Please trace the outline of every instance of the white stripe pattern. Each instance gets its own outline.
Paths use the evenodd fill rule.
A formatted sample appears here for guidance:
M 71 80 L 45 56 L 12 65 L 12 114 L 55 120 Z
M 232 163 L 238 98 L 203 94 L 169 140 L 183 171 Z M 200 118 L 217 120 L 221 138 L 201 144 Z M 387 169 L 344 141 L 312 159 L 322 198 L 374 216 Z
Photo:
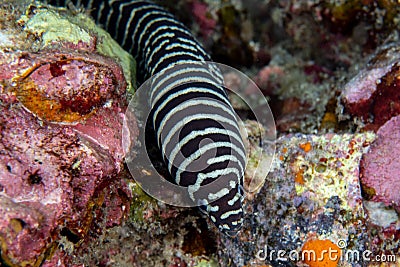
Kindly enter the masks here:
M 183 70 L 179 70 L 174 74 L 168 74 L 162 75 L 159 77 L 164 77 L 155 82 L 153 91 L 150 94 L 151 103 L 153 104 L 157 102 L 162 96 L 166 94 L 173 89 L 180 85 L 185 84 L 189 84 L 195 82 L 201 82 L 210 84 L 215 86 L 214 90 L 221 92 L 222 95 L 225 92 L 219 86 L 217 87 L 216 81 L 211 78 L 201 77 L 196 77 L 198 78 L 187 76 L 188 73 L 196 71 L 197 72 L 202 72 L 206 74 L 209 72 L 207 70 L 203 70 L 196 68 L 187 68 Z M 166 83 L 167 81 L 172 79 L 176 81 Z M 172 64 L 171 68 L 175 67 Z M 155 92 L 157 94 L 154 96 Z
M 79 2 L 91 11 L 98 22 L 103 24 L 124 48 L 132 53 L 138 64 L 138 72 L 141 79 L 156 74 L 149 95 L 149 103 L 153 111 L 152 118 L 158 144 L 163 156 L 168 160 L 168 170 L 172 173 L 173 166 L 177 167 L 175 178 L 175 183 L 180 184 L 189 172 L 188 168 L 196 164 L 196 160 L 203 155 L 208 155 L 202 162 L 208 165 L 207 171 L 195 171 L 195 181 L 186 181 L 188 193 L 195 203 L 200 203 L 212 222 L 222 231 L 228 234 L 235 234 L 240 228 L 243 222 L 242 202 L 244 197 L 242 187 L 246 156 L 236 116 L 224 90 L 222 74 L 216 64 L 209 64 L 210 57 L 185 26 L 164 9 L 148 1 L 120 0 L 97 1 L 91 0 L 72 0 L 75 4 Z M 204 183 L 215 182 L 217 186 L 202 199 L 196 199 L 196 195 Z M 184 148 L 188 148 L 191 154 L 186 158 L 177 156 Z M 200 143 L 212 135 L 212 143 Z M 48 0 L 66 4 L 66 0 Z M 178 136 L 185 127 L 185 136 Z M 213 151 L 220 153 L 210 157 Z M 226 168 L 218 167 L 227 163 Z M 173 120 L 180 117 L 179 121 Z
M 222 115 L 225 112 L 231 116 L 229 117 L 235 118 L 235 114 L 233 113 L 232 113 L 231 109 L 220 103 L 219 101 L 199 98 L 200 99 L 195 99 L 186 101 L 182 103 L 167 112 L 161 122 L 157 131 L 157 138 L 160 139 L 160 136 L 161 132 L 165 126 L 171 119 L 171 117 L 186 109 L 201 105 L 206 106 L 213 107 L 221 110 Z M 207 118 L 212 117 L 209 115 L 209 117 L 205 117 L 203 118 Z M 233 121 L 233 125 L 236 123 L 232 120 Z
M 163 144 L 166 144 L 171 141 L 173 135 L 186 124 L 199 119 L 207 118 L 210 114 L 202 113 L 198 114 L 197 114 L 190 116 L 185 117 L 184 119 L 176 124 L 165 137 L 163 140 Z M 214 115 L 213 118 L 219 122 L 229 124 L 234 127 L 238 127 L 237 126 L 232 120 L 219 115 Z M 164 150 L 165 145 L 162 145 L 162 146 Z M 245 154 L 244 151 L 243 154 Z
M 201 135 L 205 135 L 213 133 L 221 134 L 225 134 L 236 139 L 236 140 L 241 141 L 240 137 L 232 131 L 224 129 L 210 127 L 204 130 L 200 131 L 193 131 L 188 135 L 185 136 L 173 149 L 167 158 L 169 160 L 168 164 L 168 168 L 171 172 L 172 167 L 172 163 L 174 162 L 176 156 L 179 152 L 181 148 L 185 145 L 191 140 Z M 239 164 L 242 173 L 244 172 L 242 163 L 235 157 L 231 155 L 225 155 L 223 156 L 211 158 L 207 160 L 207 164 L 211 165 L 216 163 L 225 161 L 230 160 L 237 162 Z M 164 153 L 166 155 L 166 149 L 163 145 Z
M 232 149 L 241 156 L 245 158 L 245 156 L 242 150 L 238 147 L 232 143 L 228 142 L 214 142 L 203 146 L 196 151 L 187 158 L 178 166 L 178 170 L 176 174 L 176 183 L 179 184 L 180 182 L 181 177 L 181 173 L 187 169 L 185 168 L 195 160 L 200 157 L 203 153 L 212 149 L 215 149 L 219 147 L 227 147 Z M 241 178 L 239 172 L 237 172 L 238 174 L 237 176 L 239 181 Z

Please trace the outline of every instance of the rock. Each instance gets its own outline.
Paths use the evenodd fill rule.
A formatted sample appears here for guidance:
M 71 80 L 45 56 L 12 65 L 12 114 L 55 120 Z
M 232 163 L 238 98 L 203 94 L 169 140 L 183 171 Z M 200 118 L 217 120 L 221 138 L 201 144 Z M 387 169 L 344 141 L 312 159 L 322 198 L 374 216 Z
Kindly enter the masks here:
M 398 90 L 400 83 L 397 78 L 400 73 L 400 58 L 398 54 L 400 47 L 398 42 L 385 46 L 378 50 L 377 54 L 372 58 L 364 69 L 363 69 L 344 86 L 341 97 L 346 109 L 351 115 L 361 117 L 365 123 L 370 124 L 369 128 L 376 129 L 392 117 L 400 114 L 400 90 Z
M 372 132 L 356 134 L 339 134 L 309 135 L 295 134 L 283 136 L 278 139 L 276 153 L 271 172 L 267 175 L 266 182 L 254 200 L 247 202 L 245 223 L 242 231 L 236 240 L 221 237 L 221 244 L 219 248 L 219 256 L 225 266 L 229 263 L 224 259 L 230 259 L 237 266 L 255 266 L 269 264 L 273 266 L 295 266 L 303 246 L 309 240 L 326 240 L 327 247 L 344 247 L 338 244 L 344 240 L 347 249 L 362 251 L 365 247 L 369 237 L 365 232 L 366 225 L 359 181 L 359 164 L 362 156 L 376 136 Z M 284 252 L 279 260 L 276 253 L 280 250 Z M 326 266 L 336 266 L 335 261 Z
M 383 203 L 379 202 L 369 201 L 364 201 L 364 205 L 368 213 L 369 219 L 371 223 L 384 228 L 387 228 L 392 224 L 397 222 L 399 218 L 397 214 L 393 209 L 386 207 Z
M 400 145 L 400 116 L 396 116 L 391 119 L 381 126 L 377 132 L 378 138 L 371 146 L 369 152 L 364 155 L 361 164 L 361 182 L 364 194 L 366 199 L 376 202 L 381 202 L 387 206 L 394 207 L 400 213 L 400 163 L 399 159 Z
M 67 260 L 79 243 L 82 248 L 86 240 L 101 233 L 105 229 L 121 224 L 129 211 L 132 194 L 125 180 L 119 176 L 123 167 L 124 153 L 122 147 L 122 128 L 126 106 L 126 88 L 131 84 L 130 71 L 121 66 L 130 66 L 130 60 L 116 52 L 107 54 L 106 43 L 111 42 L 109 36 L 87 28 L 88 19 L 81 14 L 75 16 L 37 3 L 31 5 L 13 0 L 10 4 L 14 12 L 7 12 L 8 5 L 1 5 L 0 13 L 8 14 L 0 19 L 5 26 L 0 31 L 0 132 L 0 232 L 1 262 L 11 266 L 74 266 Z M 134 143 L 137 133 L 136 124 L 130 127 L 130 143 Z M 72 34 L 64 34 L 61 29 L 70 29 Z

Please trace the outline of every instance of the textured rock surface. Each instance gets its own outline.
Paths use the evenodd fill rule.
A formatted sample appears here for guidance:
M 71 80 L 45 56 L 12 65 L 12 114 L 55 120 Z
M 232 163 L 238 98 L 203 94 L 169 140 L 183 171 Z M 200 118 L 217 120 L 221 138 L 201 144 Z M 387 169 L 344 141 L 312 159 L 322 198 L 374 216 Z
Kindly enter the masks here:
M 364 69 L 363 69 L 345 85 L 342 94 L 343 101 L 349 113 L 355 116 L 361 117 L 365 123 L 372 124 L 372 129 L 376 129 L 392 117 L 400 114 L 400 92 L 398 89 L 399 85 L 400 63 L 399 51 L 400 51 L 398 39 L 396 42 L 383 46 L 380 52 L 372 58 Z
M 400 173 L 400 162 L 399 158 L 400 144 L 400 116 L 396 116 L 391 119 L 381 126 L 377 132 L 377 139 L 371 147 L 368 153 L 364 155 L 361 164 L 361 182 L 367 199 L 377 202 L 381 202 L 388 206 L 393 207 L 400 211 L 400 185 L 399 181 Z
M 15 1 L 0 7 L 2 18 L 0 58 L 0 227 L 1 264 L 12 266 L 63 266 L 67 255 L 72 253 L 75 245 L 82 243 L 97 232 L 122 223 L 129 210 L 131 193 L 124 179 L 117 177 L 122 168 L 124 156 L 121 137 L 126 101 L 125 97 L 127 84 L 123 68 L 117 63 L 124 60 L 102 55 L 96 49 L 98 36 L 70 21 L 72 17 L 36 4 L 29 5 L 21 1 Z M 51 29 L 74 29 L 75 34 L 65 35 L 65 39 L 58 38 L 62 33 L 49 32 L 47 20 L 53 23 Z M 131 133 L 132 141 L 137 133 L 133 124 Z
M 2 94 L 1 117 L 1 130 L 2 136 L 0 144 L 2 153 L 0 157 L 1 166 L 0 170 L 1 200 L 0 210 L 1 216 L 0 231 L 2 238 L 2 256 L 5 261 L 17 264 L 24 264 L 38 265 L 49 249 L 54 249 L 61 236 L 74 236 L 78 240 L 84 238 L 93 220 L 92 214 L 103 201 L 99 196 L 108 193 L 103 192 L 104 186 L 124 187 L 123 181 L 115 180 L 121 166 L 121 155 L 109 153 L 115 151 L 104 149 L 92 141 L 82 137 L 73 127 L 43 124 L 22 108 L 15 98 L 6 94 Z M 123 216 L 122 212 L 110 215 L 110 219 L 118 222 Z M 121 119 L 111 126 L 121 128 Z M 123 198 L 129 196 L 126 190 L 121 192 Z M 119 203 L 127 207 L 130 203 Z M 112 143 L 119 143 L 117 139 Z
M 261 266 L 265 264 L 295 266 L 301 259 L 301 250 L 306 241 L 310 239 L 327 240 L 337 244 L 343 240 L 348 244 L 345 248 L 360 251 L 365 248 L 368 241 L 368 236 L 365 232 L 366 225 L 359 181 L 359 163 L 363 154 L 374 139 L 374 133 L 365 134 L 328 134 L 319 136 L 313 135 L 290 135 L 279 138 L 277 142 L 277 153 L 272 169 L 268 176 L 264 186 L 254 200 L 247 203 L 247 217 L 244 229 L 236 239 L 222 238 L 219 253 L 224 265 L 228 265 L 229 260 L 234 261 L 235 266 Z M 276 254 L 279 249 L 286 253 L 279 259 Z M 293 253 L 293 258 L 289 259 L 289 253 Z

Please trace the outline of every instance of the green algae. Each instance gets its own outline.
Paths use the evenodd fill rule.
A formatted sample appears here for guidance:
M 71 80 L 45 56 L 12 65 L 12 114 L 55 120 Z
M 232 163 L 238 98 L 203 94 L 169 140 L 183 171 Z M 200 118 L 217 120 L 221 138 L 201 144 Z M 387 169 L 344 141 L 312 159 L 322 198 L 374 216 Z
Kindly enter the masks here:
M 140 185 L 135 182 L 130 182 L 128 185 L 132 193 L 133 199 L 132 197 L 131 206 L 131 215 L 129 216 L 130 220 L 134 222 L 135 223 L 142 224 L 147 222 L 146 218 L 150 215 L 146 214 L 158 207 L 157 202 L 157 200 L 153 198 L 146 194 L 140 186 Z
M 67 16 L 60 14 L 54 10 L 46 9 L 38 9 L 38 12 L 34 15 L 30 17 L 26 15 L 21 16 L 21 21 L 25 22 L 25 31 L 26 31 L 40 38 L 41 47 L 44 48 L 49 46 L 55 42 L 70 42 L 74 44 L 78 44 L 79 42 L 83 42 L 90 43 L 93 38 L 89 32 L 83 28 L 79 26 L 79 24 L 72 23 L 71 19 Z
M 199 261 L 195 267 L 216 267 L 220 265 L 213 259 L 205 260 L 207 259 L 203 259 Z

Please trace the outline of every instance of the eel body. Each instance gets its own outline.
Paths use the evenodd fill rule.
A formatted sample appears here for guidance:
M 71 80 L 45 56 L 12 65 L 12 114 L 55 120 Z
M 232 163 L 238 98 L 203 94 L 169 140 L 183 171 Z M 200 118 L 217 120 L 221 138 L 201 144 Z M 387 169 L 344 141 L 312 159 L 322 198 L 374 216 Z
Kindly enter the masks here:
M 190 198 L 199 205 L 221 232 L 233 236 L 237 234 L 243 222 L 243 179 L 246 160 L 246 155 L 236 116 L 223 87 L 223 79 L 218 67 L 206 63 L 212 60 L 187 28 L 163 8 L 149 1 L 115 1 L 82 0 L 72 1 L 75 6 L 88 8 L 96 22 L 103 26 L 120 45 L 134 56 L 138 64 L 138 72 L 142 80 L 156 74 L 162 74 L 153 84 L 149 93 L 149 103 L 152 111 L 151 118 L 159 148 L 170 173 L 175 180 L 176 184 L 187 187 Z M 205 194 L 200 192 L 200 188 L 211 183 L 216 184 Z M 58 5 L 65 5 L 67 1 L 56 1 Z

